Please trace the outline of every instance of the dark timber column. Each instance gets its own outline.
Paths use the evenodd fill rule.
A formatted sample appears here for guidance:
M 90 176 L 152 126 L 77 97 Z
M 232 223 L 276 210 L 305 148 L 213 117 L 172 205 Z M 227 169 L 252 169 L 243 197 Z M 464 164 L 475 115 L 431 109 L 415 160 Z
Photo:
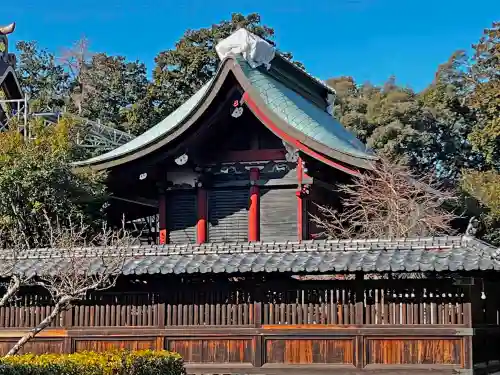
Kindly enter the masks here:
M 249 215 L 248 220 L 248 241 L 259 241 L 259 186 L 257 185 L 259 177 L 259 168 L 252 168 L 250 171 L 250 180 L 251 184 L 250 193 Z
M 205 243 L 207 240 L 207 193 L 200 183 L 198 186 L 197 195 L 197 244 Z
M 167 227 L 166 206 L 166 195 L 164 189 L 160 189 L 162 190 L 159 193 L 159 200 L 158 198 L 159 206 L 158 210 L 159 214 L 159 244 L 166 244 L 168 239 Z

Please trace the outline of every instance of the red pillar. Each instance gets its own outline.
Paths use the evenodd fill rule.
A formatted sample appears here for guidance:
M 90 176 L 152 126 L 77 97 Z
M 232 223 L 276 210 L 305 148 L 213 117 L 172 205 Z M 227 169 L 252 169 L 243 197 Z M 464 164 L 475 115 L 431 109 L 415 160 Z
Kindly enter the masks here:
M 303 172 L 304 174 L 303 162 L 300 156 L 297 161 L 297 171 L 298 185 L 298 189 L 296 193 L 297 199 L 297 233 L 298 239 L 300 242 L 303 238 L 303 219 L 304 205 L 302 192 Z
M 259 168 L 252 168 L 250 171 L 250 178 L 251 184 L 250 193 L 250 198 L 248 224 L 248 241 L 259 241 L 259 200 L 260 196 L 259 191 L 259 186 L 257 185 L 259 177 Z
M 159 244 L 166 244 L 168 241 L 168 235 L 166 221 L 166 196 L 164 191 L 162 191 L 159 195 L 159 201 L 158 199 L 159 205 Z
M 197 243 L 199 244 L 207 242 L 207 192 L 203 187 L 199 186 L 197 192 L 197 215 L 198 219 L 197 224 Z

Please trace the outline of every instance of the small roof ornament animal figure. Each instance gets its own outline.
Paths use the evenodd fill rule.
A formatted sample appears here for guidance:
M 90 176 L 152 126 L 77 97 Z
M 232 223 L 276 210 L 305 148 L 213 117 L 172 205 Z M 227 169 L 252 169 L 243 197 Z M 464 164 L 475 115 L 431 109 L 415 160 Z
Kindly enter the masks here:
M 467 227 L 465 233 L 466 236 L 475 237 L 476 233 L 477 234 L 479 227 L 479 220 L 475 217 L 471 217 L 471 218 Z
M 15 54 L 9 54 L 8 49 L 8 40 L 7 35 L 12 33 L 15 29 L 16 23 L 12 23 L 5 26 L 0 27 L 0 62 L 2 61 L 10 65 L 15 65 Z
M 10 34 L 15 30 L 15 26 L 16 26 L 15 22 L 14 22 L 10 24 L 2 27 L 0 27 L 0 35 L 6 35 Z

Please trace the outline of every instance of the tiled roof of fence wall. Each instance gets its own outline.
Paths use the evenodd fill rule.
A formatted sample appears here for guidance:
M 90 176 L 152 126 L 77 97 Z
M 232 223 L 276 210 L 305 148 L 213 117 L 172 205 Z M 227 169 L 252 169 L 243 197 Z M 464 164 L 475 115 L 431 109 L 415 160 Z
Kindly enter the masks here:
M 439 237 L 427 238 L 392 240 L 308 241 L 294 242 L 217 243 L 155 246 L 144 246 L 125 248 L 84 248 L 76 250 L 46 249 L 31 250 L 16 255 L 15 263 L 11 251 L 5 250 L 0 253 L 0 276 L 5 277 L 14 272 L 32 275 L 56 274 L 70 262 L 78 261 L 82 268 L 87 267 L 94 272 L 98 272 L 108 259 L 123 257 L 124 263 L 121 272 L 126 275 L 157 274 L 232 273 L 281 272 L 298 273 L 350 273 L 359 271 L 366 272 L 403 272 L 430 271 L 443 272 L 447 271 L 500 270 L 500 250 L 471 237 Z

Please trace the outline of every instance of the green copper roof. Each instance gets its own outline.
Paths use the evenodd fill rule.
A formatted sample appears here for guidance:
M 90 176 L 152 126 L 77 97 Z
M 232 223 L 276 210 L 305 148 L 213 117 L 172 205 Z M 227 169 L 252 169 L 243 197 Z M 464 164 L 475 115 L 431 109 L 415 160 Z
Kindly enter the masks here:
M 213 79 L 208 82 L 197 92 L 189 99 L 169 115 L 163 120 L 142 134 L 123 145 L 109 152 L 83 161 L 74 163 L 74 166 L 94 164 L 104 161 L 114 159 L 125 155 L 140 149 L 152 143 L 161 138 L 175 128 L 178 124 L 182 122 L 189 113 L 201 102 L 213 80 Z
M 294 73 L 291 79 L 280 75 L 275 78 L 263 68 L 252 69 L 244 59 L 235 57 L 224 60 L 222 65 L 234 70 L 239 64 L 238 73 L 234 73 L 241 82 L 242 86 L 247 87 L 249 83 L 269 109 L 284 122 L 313 141 L 339 154 L 338 160 L 348 162 L 341 155 L 358 160 L 362 163 L 354 164 L 367 169 L 370 161 L 378 159 L 367 150 L 365 145 L 339 123 L 336 119 L 326 112 L 326 97 L 323 107 L 317 102 L 321 100 L 320 90 L 314 93 L 317 97 L 314 102 L 302 96 L 297 92 L 293 90 L 294 83 L 289 80 L 297 79 L 300 84 L 310 82 L 308 76 L 302 75 L 297 77 Z M 148 153 L 148 146 L 156 145 L 167 138 L 192 115 L 196 109 L 203 105 L 208 95 L 212 95 L 212 88 L 221 84 L 225 78 L 220 69 L 215 77 L 204 85 L 201 89 L 176 110 L 159 123 L 144 133 L 125 144 L 107 153 L 87 160 L 74 163 L 74 166 L 93 165 L 100 165 L 104 168 L 119 164 L 126 163 L 126 157 L 132 160 Z
M 325 103 L 325 108 L 321 108 L 294 91 L 283 83 L 277 80 L 266 73 L 265 68 L 252 69 L 243 59 L 238 59 L 241 68 L 252 85 L 258 92 L 268 107 L 283 120 L 293 127 L 307 136 L 322 144 L 340 152 L 360 158 L 376 160 L 376 157 L 369 152 L 364 144 L 360 141 L 350 132 L 343 127 L 336 119 L 326 112 L 326 100 Z

